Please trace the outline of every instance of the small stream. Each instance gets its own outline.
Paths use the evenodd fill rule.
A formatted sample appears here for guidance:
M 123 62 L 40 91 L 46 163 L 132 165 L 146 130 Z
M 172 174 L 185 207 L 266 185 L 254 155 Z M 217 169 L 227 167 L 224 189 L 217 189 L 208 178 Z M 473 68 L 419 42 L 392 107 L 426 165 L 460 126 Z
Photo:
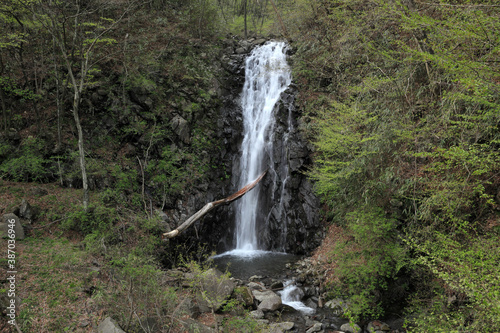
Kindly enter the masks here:
M 285 253 L 264 251 L 254 251 L 234 250 L 212 257 L 215 263 L 217 268 L 222 271 L 229 271 L 232 277 L 242 280 L 248 280 L 253 276 L 269 277 L 280 280 L 286 279 L 287 264 L 291 264 L 297 261 L 299 257 L 295 255 Z M 283 282 L 284 289 L 278 292 L 282 299 L 283 304 L 290 306 L 304 314 L 311 315 L 315 313 L 315 309 L 306 306 L 301 300 L 305 295 L 303 290 L 296 285 L 294 279 L 288 279 Z
M 255 250 L 251 251 L 245 250 L 234 250 L 211 257 L 215 265 L 221 272 L 229 271 L 232 277 L 241 281 L 246 285 L 250 281 L 256 281 L 263 285 L 268 289 L 272 289 L 281 297 L 283 305 L 279 321 L 290 321 L 295 323 L 294 332 L 305 332 L 315 323 L 321 322 L 323 326 L 324 332 L 332 332 L 339 329 L 347 320 L 339 317 L 329 309 L 325 308 L 319 308 L 317 302 L 317 297 L 312 296 L 307 294 L 306 290 L 311 288 L 311 286 L 302 285 L 296 281 L 295 271 L 290 269 L 288 264 L 294 265 L 300 258 L 299 256 L 285 253 Z M 274 289 L 273 284 L 280 285 L 280 281 L 282 283 L 281 287 Z
M 315 313 L 315 309 L 307 306 L 301 301 L 305 295 L 304 291 L 297 286 L 294 279 L 290 279 L 286 273 L 288 269 L 286 264 L 293 264 L 300 258 L 295 255 L 285 253 L 265 251 L 256 251 L 234 250 L 212 257 L 217 268 L 222 271 L 229 271 L 232 277 L 240 280 L 247 281 L 253 277 L 266 278 L 283 281 L 283 289 L 277 293 L 282 297 L 283 304 L 287 305 L 306 315 L 311 315 Z
M 307 306 L 301 301 L 305 295 L 304 291 L 296 285 L 294 280 L 288 280 L 284 282 L 284 289 L 278 293 L 281 295 L 283 304 L 290 306 L 300 312 L 307 315 L 312 315 L 317 311 L 313 308 Z

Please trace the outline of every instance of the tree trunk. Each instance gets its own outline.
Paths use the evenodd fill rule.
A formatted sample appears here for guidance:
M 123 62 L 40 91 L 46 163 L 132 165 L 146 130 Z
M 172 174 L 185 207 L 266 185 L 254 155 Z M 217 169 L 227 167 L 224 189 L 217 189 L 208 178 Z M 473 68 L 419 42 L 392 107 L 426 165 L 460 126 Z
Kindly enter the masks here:
M 53 52 L 54 74 L 56 86 L 56 95 L 57 117 L 57 150 L 58 152 L 62 144 L 61 131 L 61 104 L 60 77 L 58 65 L 56 57 L 57 49 L 57 45 L 55 39 L 55 37 L 53 37 Z
M 288 33 L 283 22 L 281 17 L 275 4 L 273 0 L 270 0 L 274 10 L 276 14 L 282 28 L 284 36 L 286 37 L 288 34 Z
M 248 38 L 247 27 L 247 0 L 244 0 L 244 34 L 246 40 Z
M 204 207 L 189 218 L 183 223 L 174 230 L 170 232 L 162 234 L 162 239 L 172 238 L 178 235 L 211 210 L 216 207 L 222 204 L 227 204 L 240 198 L 256 186 L 260 182 L 267 172 L 267 169 L 255 180 L 252 183 L 248 184 L 235 193 L 228 197 L 220 200 L 208 203 Z
M 6 133 L 8 132 L 8 128 L 7 119 L 8 121 L 7 109 L 5 101 L 5 97 L 4 92 L 2 87 L 0 87 L 0 100 L 2 109 L 3 119 L 3 124 L 4 132 Z
M 73 113 L 78 135 L 78 139 L 79 159 L 82 176 L 83 196 L 83 206 L 85 211 L 88 209 L 89 199 L 88 180 L 86 171 L 85 154 L 83 142 L 83 133 L 79 116 L 79 112 L 80 96 L 79 91 L 75 90 L 73 105 Z
M 3 90 L 3 87 L 0 86 L 0 100 L 2 109 L 3 119 L 3 125 L 5 133 L 7 133 L 9 128 L 10 122 L 10 120 L 8 125 L 8 121 L 7 108 L 6 101 L 6 97 Z M 4 70 L 3 60 L 1 54 L 0 56 L 0 74 L 3 74 Z

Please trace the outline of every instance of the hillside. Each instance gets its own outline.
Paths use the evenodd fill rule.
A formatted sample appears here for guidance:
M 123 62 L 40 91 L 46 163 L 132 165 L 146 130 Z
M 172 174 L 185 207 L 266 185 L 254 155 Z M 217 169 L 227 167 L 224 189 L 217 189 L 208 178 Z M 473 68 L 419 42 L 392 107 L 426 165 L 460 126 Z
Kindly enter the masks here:
M 411 1 L 320 1 L 315 4 L 303 2 L 302 14 L 292 17 L 298 51 L 295 60 L 295 79 L 299 87 L 304 127 L 316 147 L 315 166 L 310 172 L 325 206 L 325 219 L 336 226 L 335 242 L 324 260 L 336 264 L 331 290 L 333 295 L 351 300 L 353 320 L 384 315 L 405 313 L 409 331 L 421 332 L 496 331 L 499 327 L 498 268 L 500 215 L 499 168 L 499 124 L 500 116 L 498 32 L 499 7 L 492 1 Z

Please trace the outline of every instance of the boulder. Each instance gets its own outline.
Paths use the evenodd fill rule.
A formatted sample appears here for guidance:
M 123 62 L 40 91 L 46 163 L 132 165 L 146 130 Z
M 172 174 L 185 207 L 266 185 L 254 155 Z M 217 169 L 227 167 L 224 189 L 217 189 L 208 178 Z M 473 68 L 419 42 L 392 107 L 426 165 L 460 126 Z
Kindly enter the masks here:
M 26 219 L 31 221 L 31 220 L 35 219 L 38 212 L 38 208 L 31 206 L 24 198 L 19 209 L 19 217 Z
M 265 312 L 268 311 L 274 311 L 280 309 L 282 306 L 282 301 L 280 297 L 275 293 L 269 290 L 262 291 L 254 290 L 252 292 L 253 295 L 260 303 L 257 308 Z
M 276 290 L 281 289 L 284 287 L 283 282 L 280 280 L 273 280 L 270 287 L 272 290 Z
M 177 312 L 180 316 L 188 316 L 195 319 L 199 316 L 201 311 L 200 311 L 199 307 L 195 304 L 191 298 L 186 298 L 178 305 Z
M 339 298 L 328 301 L 324 305 L 324 307 L 327 308 L 332 309 L 335 314 L 340 316 L 344 315 L 344 312 L 348 309 L 348 305 L 347 302 Z
M 341 326 L 341 331 L 343 331 L 349 333 L 361 333 L 362 331 L 360 327 L 356 324 L 352 325 L 350 323 L 346 323 Z
M 190 143 L 190 133 L 188 121 L 181 117 L 181 116 L 177 115 L 172 119 L 171 123 L 171 127 L 175 134 L 177 134 L 183 143 L 188 144 Z
M 239 287 L 234 290 L 235 297 L 243 306 L 248 307 L 252 307 L 254 303 L 253 295 L 251 291 L 248 287 L 242 286 L 243 287 Z
M 111 318 L 112 317 L 107 317 L 105 320 L 100 323 L 97 329 L 97 333 L 126 333 L 119 326 L 116 321 Z
M 215 332 L 215 329 L 205 325 L 192 319 L 188 318 L 188 319 L 182 321 L 182 324 L 186 330 L 186 332 L 191 332 L 208 333 Z
M 258 38 L 260 39 L 257 39 L 253 41 L 252 40 L 252 45 L 254 45 L 255 46 L 264 44 L 266 41 L 266 39 L 262 38 Z
M 260 283 L 252 282 L 251 282 L 247 284 L 247 287 L 252 290 L 261 290 L 266 288 Z
M 367 331 L 370 333 L 378 333 L 389 332 L 391 329 L 388 324 L 385 323 L 377 320 L 374 320 L 367 325 Z
M 12 213 L 8 213 L 10 214 L 4 214 L 2 219 L 2 223 L 0 223 L 0 238 L 7 237 L 9 237 L 9 229 L 11 229 L 10 225 L 14 225 L 12 229 L 14 230 L 14 233 L 11 232 L 11 234 L 14 234 L 16 240 L 21 240 L 25 238 L 25 235 L 24 230 L 21 224 L 19 217 Z
M 318 332 L 322 330 L 322 324 L 319 322 L 315 322 L 312 327 L 311 327 L 305 332 L 308 333 Z
M 214 309 L 215 312 L 222 306 L 231 295 L 236 287 L 235 283 L 225 276 L 219 270 L 212 268 L 203 273 L 201 277 L 201 283 L 204 293 L 204 299 L 209 303 L 209 307 Z
M 279 323 L 273 323 L 269 325 L 269 332 L 272 333 L 283 333 L 287 331 L 289 331 L 294 328 L 294 323 L 292 322 L 281 322 Z
M 254 318 L 255 319 L 260 319 L 264 318 L 264 312 L 262 310 L 258 309 L 254 311 L 251 311 L 250 313 L 250 317 Z
M 254 275 L 250 277 L 249 280 L 249 281 L 254 282 L 258 280 L 264 279 L 263 278 L 263 276 L 258 275 Z

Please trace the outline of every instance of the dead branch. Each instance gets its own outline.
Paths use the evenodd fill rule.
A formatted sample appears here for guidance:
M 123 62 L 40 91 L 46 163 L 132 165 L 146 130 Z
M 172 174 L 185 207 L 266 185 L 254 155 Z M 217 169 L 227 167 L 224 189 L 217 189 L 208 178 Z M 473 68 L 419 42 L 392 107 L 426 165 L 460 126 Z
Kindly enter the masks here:
M 235 193 L 224 199 L 218 200 L 207 204 L 201 209 L 189 218 L 183 223 L 174 230 L 170 232 L 162 234 L 162 239 L 172 238 L 178 235 L 211 210 L 216 207 L 223 204 L 227 204 L 238 199 L 255 187 L 267 173 L 267 169 L 255 180 L 242 188 Z

